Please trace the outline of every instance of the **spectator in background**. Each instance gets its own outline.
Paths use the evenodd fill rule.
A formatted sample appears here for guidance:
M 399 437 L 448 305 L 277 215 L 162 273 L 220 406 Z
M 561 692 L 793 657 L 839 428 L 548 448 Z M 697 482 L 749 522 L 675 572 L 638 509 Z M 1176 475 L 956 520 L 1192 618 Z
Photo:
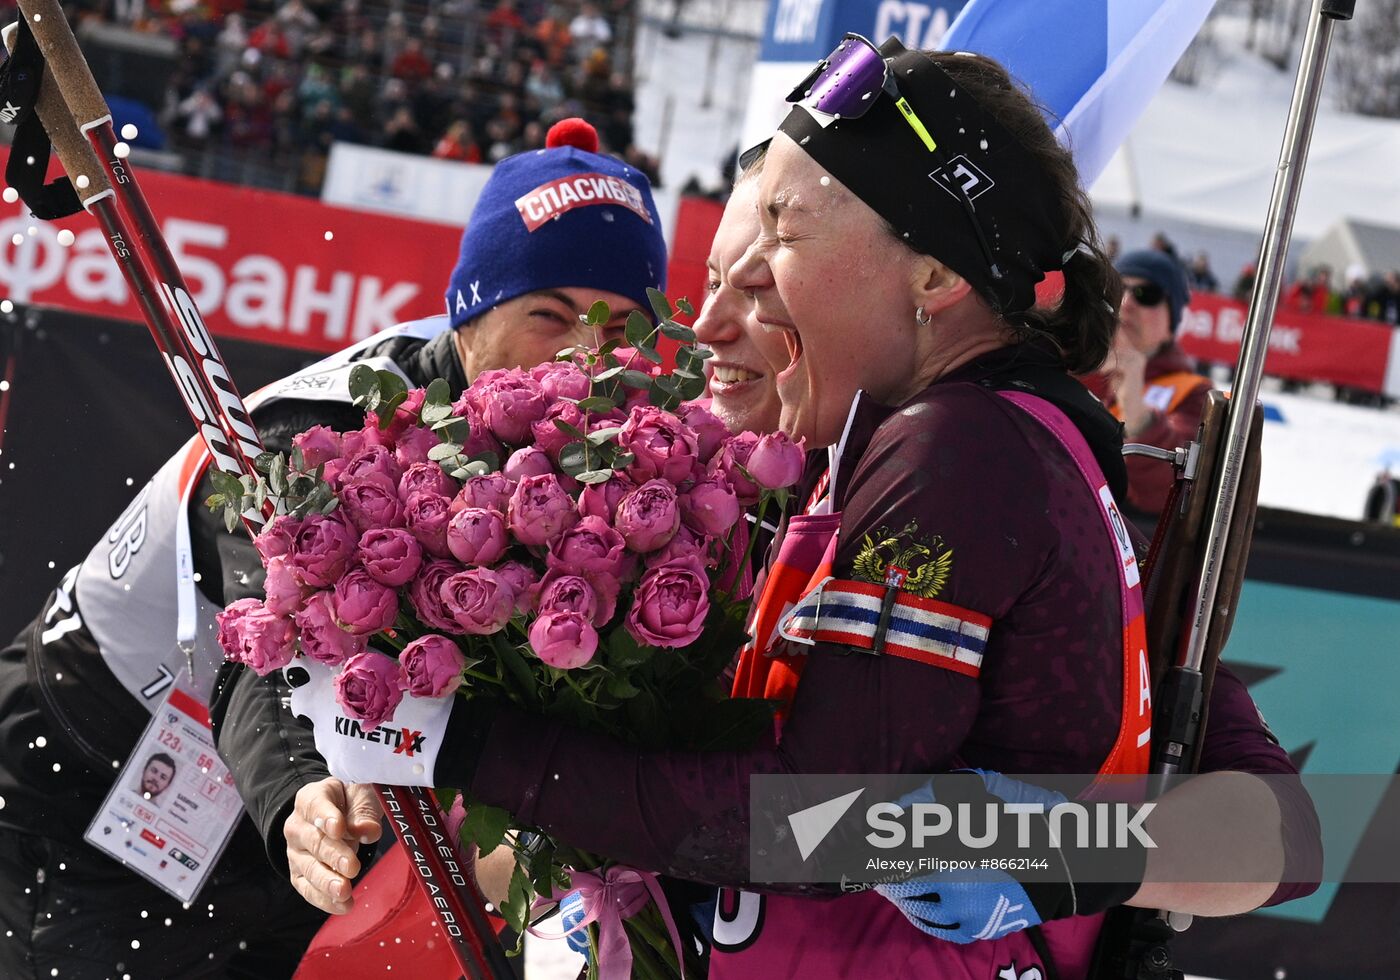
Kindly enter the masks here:
M 1254 289 L 1257 271 L 1254 264 L 1250 263 L 1243 266 L 1233 288 L 1232 295 L 1235 300 L 1248 305 L 1251 300 Z
M 1149 244 L 1150 249 L 1164 253 L 1170 256 L 1175 260 L 1180 261 L 1175 245 L 1170 240 L 1163 231 L 1157 231 L 1153 236 Z
M 1331 286 L 1331 270 L 1329 266 L 1320 265 L 1304 278 L 1300 279 L 1285 290 L 1283 298 L 1283 309 L 1293 312 L 1324 314 L 1331 310 L 1333 296 Z
M 457 120 L 452 123 L 431 152 L 434 158 L 471 163 L 481 163 L 482 154 L 473 137 L 470 125 L 466 120 Z
M 223 112 L 217 100 L 210 92 L 206 86 L 201 85 L 177 105 L 177 116 L 181 124 L 183 137 L 190 143 L 199 146 L 206 145 L 222 121 Z
M 1211 269 L 1208 254 L 1203 251 L 1198 251 L 1187 270 L 1188 279 L 1192 290 L 1215 293 L 1219 291 L 1219 281 Z
M 523 33 L 526 29 L 526 23 L 516 11 L 514 0 L 500 0 L 486 20 L 484 26 L 487 37 L 493 42 L 500 45 L 512 39 L 516 34 Z
M 1347 286 L 1341 297 L 1341 312 L 1348 317 L 1365 317 L 1369 315 L 1368 306 L 1374 290 L 1368 279 L 1365 268 L 1357 262 L 1347 266 L 1345 277 Z
M 386 124 L 385 131 L 384 148 L 406 153 L 422 153 L 424 149 L 424 138 L 412 113 L 408 107 L 402 106 L 395 110 Z
M 1386 273 L 1375 296 L 1373 311 L 1373 317 L 1394 327 L 1400 324 L 1400 271 L 1393 270 Z
M 1128 252 L 1116 264 L 1124 285 L 1124 297 L 1114 344 L 1102 373 L 1086 382 L 1124 425 L 1126 443 L 1142 443 L 1170 450 L 1186 444 L 1196 434 L 1212 382 L 1195 371 L 1195 365 L 1174 341 L 1191 294 L 1185 272 L 1174 258 L 1158 250 Z M 1127 510 L 1155 518 L 1161 512 L 1174 479 L 1173 467 L 1161 461 L 1141 456 L 1127 456 L 1129 488 Z
M 601 14 L 597 6 L 587 0 L 581 5 L 580 12 L 568 26 L 576 48 L 582 56 L 599 47 L 606 47 L 612 41 L 612 29 L 608 22 Z
M 395 78 L 399 78 L 411 85 L 419 83 L 429 78 L 433 72 L 433 66 L 423 52 L 422 41 L 416 37 L 409 37 L 393 62 L 390 72 Z

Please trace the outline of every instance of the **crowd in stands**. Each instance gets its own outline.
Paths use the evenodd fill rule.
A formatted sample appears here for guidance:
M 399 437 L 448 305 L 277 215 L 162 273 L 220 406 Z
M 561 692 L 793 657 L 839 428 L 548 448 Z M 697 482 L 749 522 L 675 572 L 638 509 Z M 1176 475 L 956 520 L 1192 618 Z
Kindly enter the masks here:
M 1355 264 L 1348 268 L 1340 281 L 1330 266 L 1320 265 L 1308 270 L 1284 288 L 1279 309 L 1289 312 L 1314 313 L 1375 320 L 1400 327 L 1400 269 L 1368 274 L 1364 267 Z M 1256 271 L 1254 264 L 1244 265 L 1228 292 L 1211 268 L 1208 253 L 1199 251 L 1189 258 L 1184 258 L 1165 234 L 1157 232 L 1148 247 L 1169 254 L 1182 263 L 1193 290 L 1216 293 L 1226 293 L 1242 303 L 1249 303 L 1254 288 Z M 1116 240 L 1109 240 L 1109 252 L 1117 248 Z
M 172 148 L 199 155 L 254 160 L 294 176 L 294 190 L 318 192 L 332 142 L 344 141 L 452 160 L 490 163 L 522 150 L 543 146 L 546 130 L 557 119 L 579 114 L 597 126 L 604 151 L 626 159 L 657 181 L 657 162 L 636 148 L 633 136 L 634 92 L 630 68 L 636 14 L 634 0 L 495 0 L 494 7 L 463 0 L 213 0 L 94 0 L 69 7 L 78 21 L 91 16 L 137 30 L 167 34 L 179 44 L 178 64 L 165 105 L 156 107 Z

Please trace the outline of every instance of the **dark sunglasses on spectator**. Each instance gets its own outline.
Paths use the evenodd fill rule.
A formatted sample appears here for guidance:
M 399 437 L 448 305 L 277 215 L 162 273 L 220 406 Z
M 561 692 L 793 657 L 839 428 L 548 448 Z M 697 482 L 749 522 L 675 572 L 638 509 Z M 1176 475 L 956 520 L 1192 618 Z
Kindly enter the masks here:
M 1147 282 L 1128 287 L 1128 291 L 1133 297 L 1136 304 L 1145 308 L 1155 307 L 1165 299 L 1164 289 L 1155 283 Z

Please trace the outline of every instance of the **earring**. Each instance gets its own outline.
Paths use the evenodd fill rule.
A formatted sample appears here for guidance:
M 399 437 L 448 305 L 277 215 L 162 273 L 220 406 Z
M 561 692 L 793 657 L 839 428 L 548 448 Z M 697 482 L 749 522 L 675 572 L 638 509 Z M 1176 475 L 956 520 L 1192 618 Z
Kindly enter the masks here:
M 915 315 L 916 322 L 921 326 L 926 326 L 931 322 L 932 316 L 926 313 L 924 307 L 921 305 L 916 308 Z

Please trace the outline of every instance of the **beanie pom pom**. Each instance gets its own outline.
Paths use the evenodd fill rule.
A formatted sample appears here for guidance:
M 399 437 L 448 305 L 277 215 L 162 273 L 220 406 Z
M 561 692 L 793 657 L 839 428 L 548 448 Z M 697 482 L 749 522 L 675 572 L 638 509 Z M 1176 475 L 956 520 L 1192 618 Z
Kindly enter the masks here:
M 547 134 L 545 144 L 546 148 L 551 149 L 570 146 L 592 153 L 598 153 L 599 141 L 596 129 L 584 119 L 577 117 L 571 117 L 562 120 L 550 128 Z

